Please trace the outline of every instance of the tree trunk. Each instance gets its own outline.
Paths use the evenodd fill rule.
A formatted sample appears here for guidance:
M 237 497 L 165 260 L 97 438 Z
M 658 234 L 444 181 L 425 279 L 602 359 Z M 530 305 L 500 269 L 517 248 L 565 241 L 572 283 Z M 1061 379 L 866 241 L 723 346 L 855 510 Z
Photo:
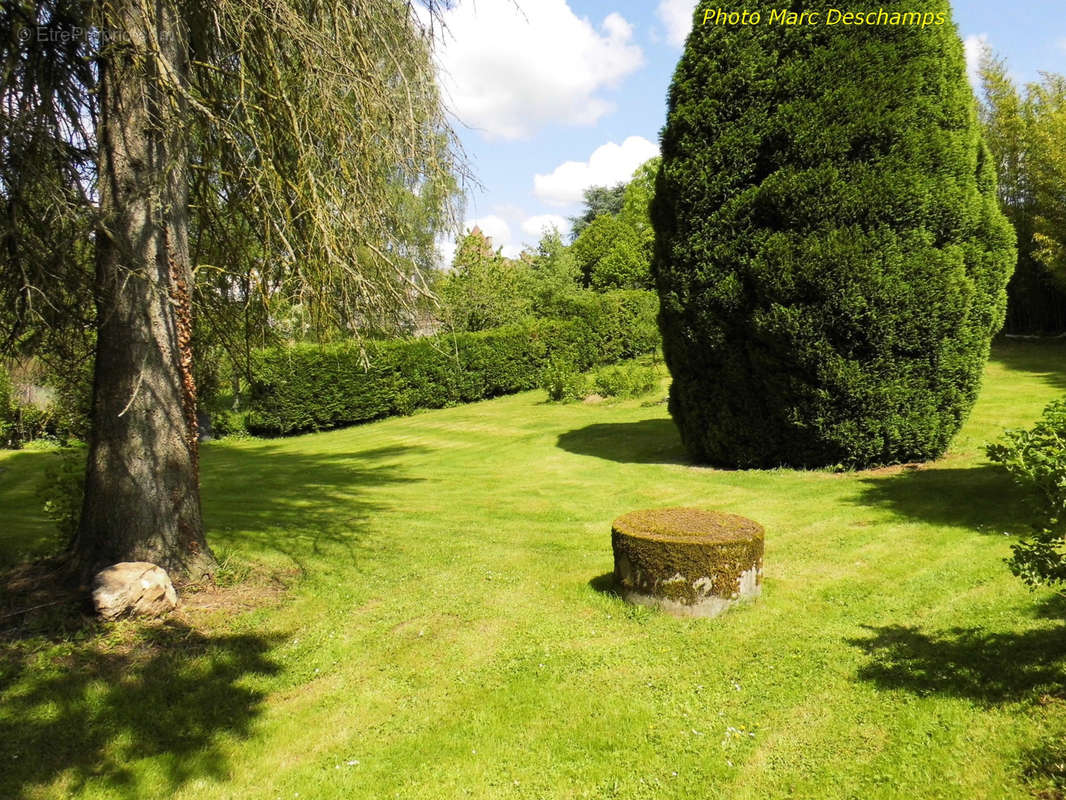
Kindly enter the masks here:
M 188 242 L 188 158 L 183 101 L 164 82 L 184 82 L 187 71 L 187 41 L 180 16 L 169 0 L 159 0 L 147 6 L 153 19 L 145 20 L 135 0 L 102 2 L 102 29 L 113 41 L 100 65 L 99 193 L 101 224 L 96 233 L 96 293 L 98 328 L 91 433 L 83 510 L 73 547 L 73 563 L 84 579 L 102 567 L 121 561 L 150 561 L 177 577 L 198 577 L 213 571 L 216 562 L 204 538 L 199 492 L 195 385 L 191 373 L 191 271 Z

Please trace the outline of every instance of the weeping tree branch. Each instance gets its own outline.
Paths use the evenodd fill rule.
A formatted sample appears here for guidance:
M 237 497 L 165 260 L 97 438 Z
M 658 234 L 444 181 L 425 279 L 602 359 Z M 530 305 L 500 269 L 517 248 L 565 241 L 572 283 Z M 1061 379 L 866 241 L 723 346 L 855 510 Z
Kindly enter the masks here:
M 215 265 L 223 271 L 197 280 L 196 302 L 208 314 L 237 304 L 268 306 L 277 297 L 302 307 L 314 328 L 359 332 L 367 320 L 410 310 L 417 296 L 428 292 L 423 273 L 432 265 L 436 233 L 458 225 L 462 189 L 470 180 L 457 139 L 447 124 L 435 79 L 431 42 L 444 32 L 443 3 L 405 0 L 219 0 L 188 0 L 177 4 L 189 32 L 189 76 L 176 75 L 156 32 L 154 2 L 140 0 L 126 30 L 101 30 L 101 6 L 88 0 L 6 2 L 0 11 L 0 300 L 0 343 L 15 349 L 31 331 L 91 328 L 92 232 L 95 226 L 97 58 L 106 46 L 134 47 L 163 98 L 188 118 L 192 230 L 196 261 Z

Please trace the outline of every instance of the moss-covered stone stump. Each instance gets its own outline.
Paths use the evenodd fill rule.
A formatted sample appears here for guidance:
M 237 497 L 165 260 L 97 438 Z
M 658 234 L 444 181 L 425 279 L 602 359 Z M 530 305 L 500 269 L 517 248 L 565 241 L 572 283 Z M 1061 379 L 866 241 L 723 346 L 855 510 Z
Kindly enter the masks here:
M 613 522 L 612 535 L 616 581 L 624 598 L 630 602 L 656 606 L 674 615 L 714 617 L 744 599 L 758 596 L 761 592 L 764 545 L 764 528 L 752 520 L 736 515 L 691 508 L 668 508 L 630 512 Z

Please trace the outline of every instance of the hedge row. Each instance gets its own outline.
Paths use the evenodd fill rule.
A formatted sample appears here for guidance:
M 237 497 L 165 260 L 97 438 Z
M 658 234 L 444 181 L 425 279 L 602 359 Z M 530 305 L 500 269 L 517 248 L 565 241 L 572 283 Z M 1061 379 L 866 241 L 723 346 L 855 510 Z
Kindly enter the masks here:
M 582 370 L 651 352 L 660 344 L 656 320 L 658 302 L 653 292 L 620 291 L 578 298 L 566 319 L 532 320 L 524 324 L 474 333 L 445 334 L 420 339 L 371 342 L 362 351 L 356 343 L 282 346 L 258 351 L 254 357 L 248 428 L 253 434 L 276 435 L 332 428 L 391 416 L 408 414 L 419 408 L 437 408 L 532 389 L 538 385 L 541 372 L 551 362 L 563 362 Z

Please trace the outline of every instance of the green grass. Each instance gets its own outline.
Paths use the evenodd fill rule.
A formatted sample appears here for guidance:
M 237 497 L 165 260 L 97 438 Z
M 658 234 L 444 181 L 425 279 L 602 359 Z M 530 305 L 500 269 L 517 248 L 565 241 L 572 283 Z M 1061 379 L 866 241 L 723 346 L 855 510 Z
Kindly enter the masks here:
M 719 471 L 689 466 L 663 403 L 547 404 L 541 391 L 339 431 L 282 440 L 212 443 L 202 455 L 204 506 L 212 544 L 234 558 L 300 571 L 288 601 L 198 625 L 104 626 L 84 641 L 29 639 L 0 652 L 0 797 L 351 798 L 1022 798 L 1066 782 L 1065 608 L 1049 593 L 1030 593 L 1002 564 L 1014 536 L 1028 530 L 1028 498 L 983 459 L 982 445 L 1006 427 L 1026 425 L 1066 387 L 1066 346 L 1016 343 L 996 349 L 980 402 L 947 457 L 925 469 L 869 472 Z M 685 620 L 626 605 L 609 592 L 611 519 L 630 509 L 692 504 L 751 516 L 767 527 L 764 597 L 714 620 Z M 29 551 L 48 526 L 29 498 L 48 453 L 0 454 L 0 555 Z

